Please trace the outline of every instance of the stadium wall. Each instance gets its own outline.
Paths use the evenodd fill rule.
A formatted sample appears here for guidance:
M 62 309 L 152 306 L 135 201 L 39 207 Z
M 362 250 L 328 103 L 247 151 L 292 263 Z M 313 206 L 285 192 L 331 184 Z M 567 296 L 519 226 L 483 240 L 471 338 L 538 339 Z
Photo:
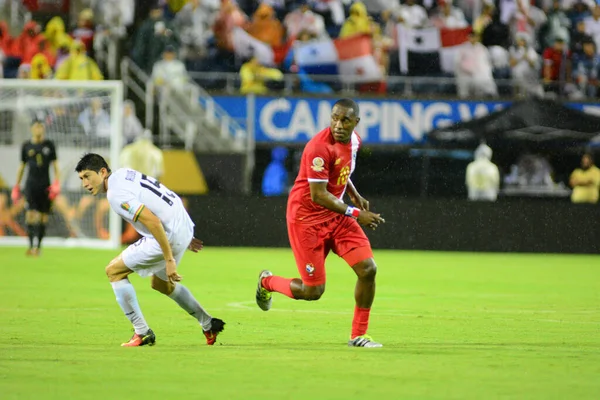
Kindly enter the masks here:
M 369 199 L 375 210 L 382 213 L 387 222 L 377 231 L 368 233 L 374 248 L 387 249 L 455 251 L 547 253 L 598 253 L 600 246 L 600 208 L 593 206 L 573 205 L 567 201 L 502 199 L 496 203 L 475 203 L 462 200 L 412 200 L 389 197 Z M 208 246 L 289 247 L 285 219 L 286 198 L 199 196 L 189 198 L 189 210 L 196 223 L 196 234 Z

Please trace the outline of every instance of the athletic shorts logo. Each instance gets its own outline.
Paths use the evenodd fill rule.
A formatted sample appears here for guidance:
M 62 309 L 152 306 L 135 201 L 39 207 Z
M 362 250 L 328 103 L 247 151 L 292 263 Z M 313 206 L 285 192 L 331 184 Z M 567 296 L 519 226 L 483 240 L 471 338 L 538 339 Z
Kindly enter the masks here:
M 312 164 L 311 169 L 312 169 L 316 172 L 320 172 L 324 170 L 324 162 L 323 158 L 319 157 L 315 157 L 312 161 Z
M 307 263 L 309 264 L 306 264 L 306 270 L 308 274 L 312 276 L 314 272 L 315 268 L 314 267 L 311 263 Z
M 124 203 L 120 203 L 122 204 L 120 205 L 122 209 L 128 212 L 129 212 L 131 207 L 130 206 L 127 202 L 122 202 Z

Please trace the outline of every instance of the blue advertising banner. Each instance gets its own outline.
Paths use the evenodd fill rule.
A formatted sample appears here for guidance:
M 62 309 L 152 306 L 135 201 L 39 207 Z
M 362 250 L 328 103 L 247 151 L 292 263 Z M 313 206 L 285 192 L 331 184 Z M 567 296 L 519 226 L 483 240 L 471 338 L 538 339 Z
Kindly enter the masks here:
M 406 145 L 422 143 L 426 132 L 436 128 L 481 117 L 509 106 L 512 102 L 504 101 L 416 100 L 358 100 L 362 120 L 356 129 L 363 139 L 364 144 L 387 144 Z M 267 97 L 255 97 L 254 129 L 256 143 L 282 142 L 287 143 L 304 143 L 321 130 L 329 125 L 331 108 L 336 99 Z M 248 107 L 247 98 L 243 96 L 216 96 L 214 100 L 246 129 Z M 600 104 L 570 103 L 566 106 L 600 116 Z

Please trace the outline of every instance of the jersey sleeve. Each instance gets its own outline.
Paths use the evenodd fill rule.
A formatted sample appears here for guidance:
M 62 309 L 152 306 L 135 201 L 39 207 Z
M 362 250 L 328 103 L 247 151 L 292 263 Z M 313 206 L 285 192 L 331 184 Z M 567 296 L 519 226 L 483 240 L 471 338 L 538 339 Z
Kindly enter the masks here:
M 21 150 L 21 159 L 22 163 L 27 163 L 27 153 L 26 144 L 23 144 Z
M 117 189 L 109 195 L 109 200 L 111 207 L 116 213 L 129 222 L 137 222 L 139 216 L 145 207 L 145 205 L 138 201 L 133 193 L 129 191 L 120 189 Z
M 330 152 L 327 146 L 316 142 L 318 143 L 311 143 L 305 150 L 305 164 L 307 180 L 310 182 L 328 182 L 329 179 L 331 159 Z

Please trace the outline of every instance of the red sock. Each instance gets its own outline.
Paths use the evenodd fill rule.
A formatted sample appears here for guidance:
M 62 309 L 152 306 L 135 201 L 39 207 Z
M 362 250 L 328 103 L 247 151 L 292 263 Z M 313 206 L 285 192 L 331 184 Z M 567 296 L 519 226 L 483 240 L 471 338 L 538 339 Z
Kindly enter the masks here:
M 352 323 L 352 330 L 351 339 L 366 334 L 368 327 L 370 312 L 370 308 L 360 308 L 357 306 L 355 306 L 353 322 Z
M 262 279 L 262 284 L 264 288 L 271 292 L 277 292 L 294 299 L 291 289 L 290 284 L 293 279 L 289 279 L 277 276 L 270 276 Z

